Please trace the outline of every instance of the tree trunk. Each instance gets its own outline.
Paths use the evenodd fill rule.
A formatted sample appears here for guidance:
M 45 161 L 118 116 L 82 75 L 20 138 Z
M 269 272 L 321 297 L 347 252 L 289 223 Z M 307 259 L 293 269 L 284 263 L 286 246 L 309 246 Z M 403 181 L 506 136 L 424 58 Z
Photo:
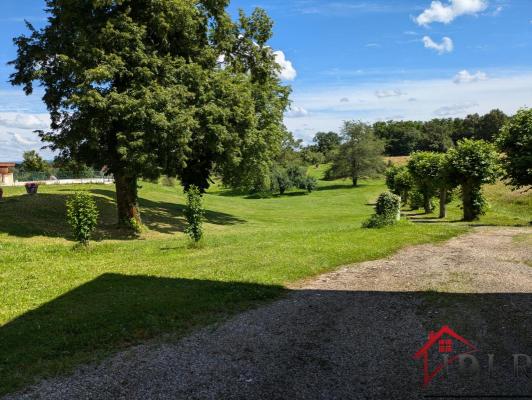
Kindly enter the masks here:
M 357 186 L 358 182 L 358 177 L 352 177 L 352 180 L 353 186 Z
M 440 188 L 439 199 L 439 218 L 445 218 L 446 216 L 446 210 L 447 192 L 447 188 L 443 187 Z
M 402 194 L 401 199 L 402 199 L 402 203 L 405 207 L 408 203 L 408 191 L 404 191 Z
M 432 209 L 431 204 L 431 196 L 425 193 L 423 194 L 424 200 L 424 212 L 427 214 L 431 213 Z
M 133 220 L 140 225 L 141 223 L 140 214 L 138 209 L 137 188 L 137 181 L 136 177 L 114 173 L 114 176 L 116 189 L 116 193 L 118 217 L 118 222 L 121 227 L 131 227 L 131 221 Z
M 462 185 L 462 190 L 463 212 L 463 221 L 473 221 L 475 218 L 472 201 L 473 201 L 472 196 L 472 185 L 467 183 Z

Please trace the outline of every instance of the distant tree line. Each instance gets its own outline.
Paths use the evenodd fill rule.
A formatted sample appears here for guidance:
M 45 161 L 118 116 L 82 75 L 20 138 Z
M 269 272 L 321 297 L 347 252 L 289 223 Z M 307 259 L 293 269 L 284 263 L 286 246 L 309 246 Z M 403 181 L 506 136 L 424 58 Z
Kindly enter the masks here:
M 462 201 L 463 219 L 469 221 L 476 219 L 485 212 L 487 204 L 482 192 L 482 186 L 496 181 L 500 177 L 515 189 L 528 188 L 532 185 L 532 109 L 521 109 L 512 117 L 507 119 L 500 129 L 488 139 L 480 139 L 462 138 L 446 152 L 426 151 L 413 151 L 406 166 L 391 166 L 386 172 L 386 183 L 391 192 L 401 197 L 403 202 L 409 202 L 413 209 L 422 207 L 427 214 L 434 210 L 433 198 L 439 197 L 439 218 L 446 217 L 446 205 L 450 200 L 449 194 L 458 189 Z
M 493 142 L 503 125 L 508 120 L 508 116 L 500 110 L 495 109 L 484 115 L 472 114 L 462 118 L 433 119 L 429 121 L 398 121 L 376 122 L 374 126 L 375 134 L 386 142 L 385 153 L 390 156 L 404 156 L 416 151 L 431 151 L 444 152 L 463 139 L 484 140 L 488 142 Z

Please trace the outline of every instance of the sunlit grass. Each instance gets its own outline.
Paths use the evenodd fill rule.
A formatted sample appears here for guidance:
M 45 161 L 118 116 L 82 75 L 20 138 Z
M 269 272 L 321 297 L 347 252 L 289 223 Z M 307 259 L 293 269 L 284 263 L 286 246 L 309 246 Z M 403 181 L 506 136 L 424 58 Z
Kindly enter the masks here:
M 361 224 L 373 211 L 372 202 L 385 188 L 381 180 L 361 182 L 360 187 L 353 188 L 348 181 L 320 182 L 318 190 L 310 194 L 297 190 L 281 197 L 259 198 L 234 194 L 218 186 L 213 187 L 205 197 L 207 211 L 204 242 L 197 248 L 191 248 L 185 235 L 183 211 L 184 197 L 181 189 L 143 182 L 140 191 L 140 202 L 146 231 L 140 239 L 131 239 L 115 228 L 116 220 L 113 185 L 41 186 L 36 196 L 24 195 L 24 188 L 6 188 L 0 208 L 0 394 L 17 389 L 38 377 L 63 373 L 80 363 L 89 361 L 130 345 L 166 333 L 181 335 L 198 326 L 213 322 L 260 302 L 280 296 L 286 284 L 333 269 L 340 265 L 383 257 L 407 245 L 444 240 L 469 229 L 463 224 L 424 224 L 405 221 L 396 226 L 378 230 L 361 229 Z M 96 197 L 101 216 L 95 239 L 87 250 L 75 251 L 65 219 L 65 200 L 74 190 L 88 190 Z M 528 223 L 531 198 L 509 193 L 505 187 L 497 185 L 487 191 L 494 208 L 480 221 Z M 458 216 L 458 206 L 451 205 L 450 220 Z M 310 169 L 315 176 L 322 176 L 324 167 Z

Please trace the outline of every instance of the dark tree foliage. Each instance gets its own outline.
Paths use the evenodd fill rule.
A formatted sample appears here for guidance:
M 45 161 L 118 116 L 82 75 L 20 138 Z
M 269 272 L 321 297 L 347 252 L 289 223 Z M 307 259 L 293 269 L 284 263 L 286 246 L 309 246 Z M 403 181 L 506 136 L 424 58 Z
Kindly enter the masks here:
M 330 131 L 328 132 L 319 132 L 314 135 L 313 141 L 316 145 L 316 150 L 322 154 L 328 162 L 330 160 L 332 156 L 332 152 L 338 148 L 341 142 L 341 137 L 335 132 Z
M 482 193 L 482 185 L 495 182 L 500 173 L 499 168 L 499 156 L 493 144 L 480 140 L 465 139 L 458 143 L 456 147 L 450 150 L 448 154 L 448 178 L 453 184 L 461 186 L 463 209 L 463 219 L 466 221 L 471 221 L 476 219 L 485 212 L 486 201 Z
M 375 135 L 385 141 L 385 152 L 387 155 L 394 156 L 408 155 L 419 148 L 419 144 L 423 136 L 423 123 L 418 121 L 390 121 L 386 122 L 378 122 L 374 124 Z
M 450 119 L 432 119 L 432 120 L 425 122 L 423 126 L 423 134 L 421 139 L 418 143 L 417 149 L 422 151 L 445 152 L 452 147 L 453 143 L 451 137 L 453 133 L 453 121 Z
M 497 144 L 503 155 L 502 161 L 505 177 L 511 185 L 517 188 L 532 186 L 532 109 L 521 109 L 502 128 L 500 135 L 497 139 Z
M 429 213 L 432 212 L 432 204 L 431 199 L 437 194 L 439 187 L 439 179 L 441 172 L 441 156 L 443 155 L 433 152 L 414 152 L 408 162 L 408 166 L 407 167 L 417 189 L 423 196 L 423 205 L 425 213 Z
M 346 121 L 342 130 L 342 142 L 334 158 L 331 166 L 326 174 L 326 179 L 350 178 L 356 187 L 360 178 L 372 177 L 384 172 L 385 166 L 382 156 L 384 149 L 384 142 L 375 136 L 372 126 L 361 122 L 353 121 Z
M 140 223 L 137 201 L 137 179 L 142 178 L 154 179 L 160 175 L 179 176 L 187 189 L 192 183 L 202 190 L 208 187 L 210 175 L 217 172 L 226 183 L 246 183 L 267 176 L 272 159 L 277 155 L 285 130 L 282 124 L 283 113 L 288 103 L 289 89 L 281 85 L 278 76 L 280 67 L 267 43 L 272 34 L 272 23 L 264 11 L 256 9 L 249 18 L 241 13 L 238 22 L 232 22 L 226 11 L 228 0 L 47 0 L 48 23 L 43 30 L 36 30 L 28 23 L 29 35 L 16 38 L 17 58 L 11 63 L 16 67 L 10 83 L 23 86 L 26 93 L 31 94 L 36 80 L 45 88 L 44 100 L 51 115 L 51 130 L 40 134 L 42 139 L 63 156 L 99 168 L 105 165 L 115 178 L 119 221 L 123 224 Z
M 20 165 L 20 169 L 25 172 L 42 172 L 46 173 L 50 172 L 50 166 L 36 151 L 32 150 L 31 151 L 27 151 L 23 153 L 23 160 Z
M 446 119 L 434 119 L 425 122 L 419 121 L 398 121 L 376 122 L 374 126 L 375 134 L 386 141 L 385 151 L 387 155 L 394 156 L 408 155 L 415 151 L 428 151 L 445 152 L 460 140 L 465 138 L 486 140 L 492 142 L 508 118 L 502 111 L 495 109 L 484 115 L 472 114 L 464 118 Z

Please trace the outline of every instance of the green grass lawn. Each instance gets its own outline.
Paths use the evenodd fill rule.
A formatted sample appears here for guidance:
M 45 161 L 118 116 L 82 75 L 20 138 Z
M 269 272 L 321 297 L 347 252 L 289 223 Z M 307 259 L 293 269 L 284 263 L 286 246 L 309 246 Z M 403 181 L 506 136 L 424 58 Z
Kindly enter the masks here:
M 468 226 L 461 223 L 434 224 L 403 222 L 396 226 L 378 230 L 361 229 L 361 224 L 373 211 L 371 203 L 384 188 L 383 181 L 362 181 L 360 187 L 352 188 L 347 181 L 319 182 L 319 190 L 313 193 L 293 192 L 282 197 L 254 198 L 213 187 L 205 197 L 206 221 L 205 240 L 198 248 L 191 247 L 184 233 L 183 196 L 181 189 L 143 182 L 140 195 L 143 220 L 147 229 L 140 239 L 128 238 L 115 228 L 114 187 L 105 185 L 63 186 L 40 186 L 38 196 L 24 195 L 24 188 L 4 188 L 5 199 L 0 205 L 0 395 L 16 390 L 38 378 L 67 372 L 80 363 L 94 360 L 126 347 L 166 333 L 180 336 L 199 326 L 221 320 L 237 312 L 282 295 L 288 283 L 333 269 L 339 265 L 383 257 L 406 245 L 443 240 L 467 230 Z M 65 220 L 65 200 L 73 190 L 88 190 L 96 197 L 101 216 L 96 239 L 87 250 L 75 250 Z M 493 193 L 499 205 L 484 218 L 528 224 L 531 196 L 522 204 L 506 204 L 508 190 Z M 319 176 L 321 168 L 311 172 Z M 452 204 L 451 213 L 459 211 Z

